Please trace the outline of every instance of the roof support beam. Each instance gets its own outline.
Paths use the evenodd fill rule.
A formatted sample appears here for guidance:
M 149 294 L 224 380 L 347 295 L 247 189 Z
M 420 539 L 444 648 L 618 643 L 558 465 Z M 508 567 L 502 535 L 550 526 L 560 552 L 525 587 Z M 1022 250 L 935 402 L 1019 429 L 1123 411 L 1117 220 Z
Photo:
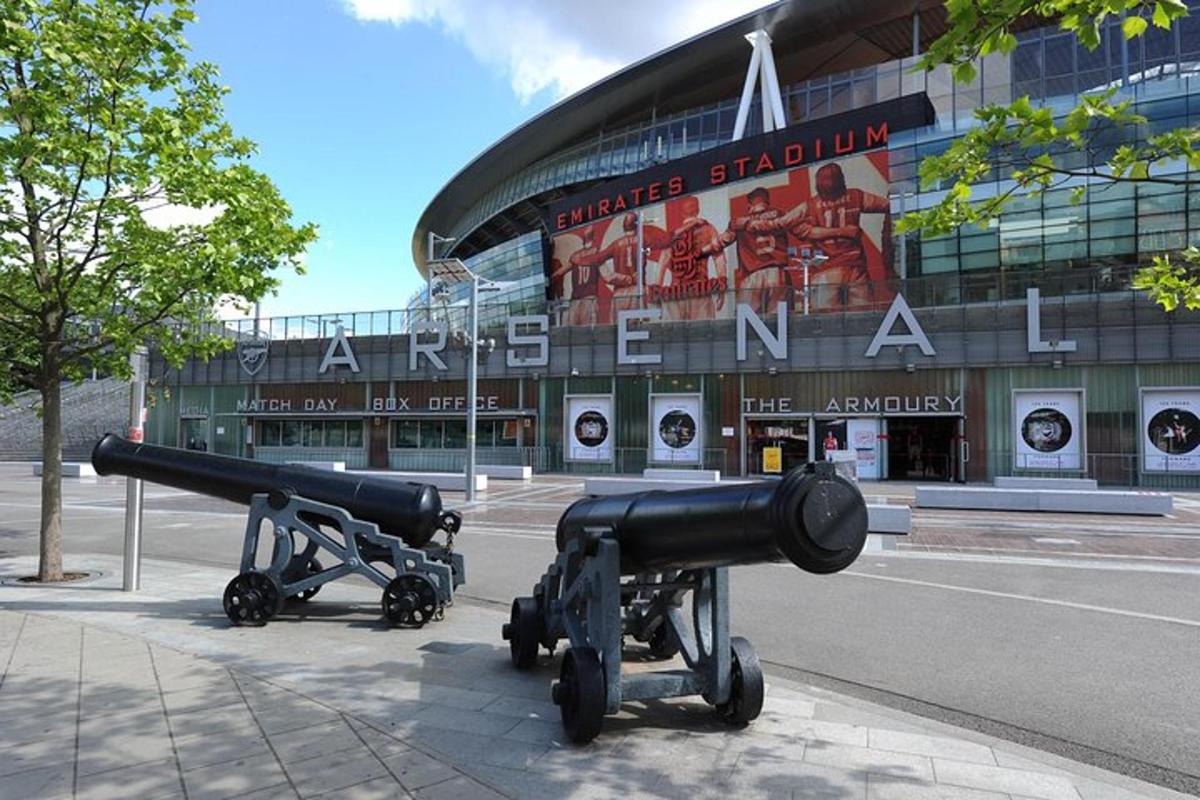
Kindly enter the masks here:
M 768 132 L 786 127 L 787 122 L 776 72 L 770 38 L 765 30 L 760 29 L 744 36 L 753 49 L 740 100 L 732 138 L 733 141 L 740 140 L 744 135 L 756 81 L 760 86 L 763 122 L 763 131 Z

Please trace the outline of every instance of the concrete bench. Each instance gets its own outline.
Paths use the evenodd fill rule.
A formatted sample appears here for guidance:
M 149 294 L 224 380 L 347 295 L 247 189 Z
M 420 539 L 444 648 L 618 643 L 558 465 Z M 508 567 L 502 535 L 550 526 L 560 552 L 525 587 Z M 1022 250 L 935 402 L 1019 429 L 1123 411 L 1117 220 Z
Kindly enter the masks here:
M 648 479 L 718 482 L 722 479 L 720 470 L 709 470 L 666 468 L 645 468 L 643 472 L 643 477 Z
M 456 473 L 438 472 L 411 472 L 360 470 L 349 470 L 354 474 L 360 474 L 424 484 L 432 485 L 441 490 L 465 491 L 467 485 L 465 473 L 460 472 Z M 488 476 L 477 473 L 475 477 L 475 491 L 486 491 L 488 487 Z
M 893 505 L 872 503 L 868 502 L 867 506 L 868 518 L 868 531 L 873 534 L 907 535 L 911 533 L 912 522 L 911 509 L 908 505 Z
M 476 470 L 477 474 L 481 474 L 493 479 L 507 479 L 527 481 L 532 479 L 532 467 L 519 465 L 477 465 Z
M 657 490 L 662 491 L 675 491 L 692 488 L 707 488 L 718 484 L 711 481 L 673 481 L 653 479 L 621 477 L 590 477 L 585 479 L 584 495 L 605 496 Z M 911 508 L 906 505 L 891 505 L 867 502 L 868 530 L 873 533 L 905 535 L 911 532 Z M 751 482 L 747 480 L 725 480 L 723 484 L 737 484 Z
M 1036 489 L 1098 491 L 1097 480 L 1080 478 L 1058 478 L 1007 476 L 1005 477 L 997 477 L 994 481 L 995 488 L 1012 489 Z
M 96 477 L 97 474 L 92 464 L 84 462 L 64 462 L 61 466 L 61 477 L 81 478 L 82 477 Z M 43 465 L 40 461 L 33 464 L 33 476 L 38 477 L 43 476 Z
M 1130 491 L 1074 491 L 1039 489 L 1003 489 L 986 487 L 934 486 L 917 486 L 913 506 L 921 508 L 972 510 L 1023 511 L 1162 516 L 1173 512 L 1173 496 L 1165 493 Z
M 313 461 L 291 460 L 286 462 L 287 464 L 305 466 L 330 471 L 346 471 L 346 463 L 343 461 Z

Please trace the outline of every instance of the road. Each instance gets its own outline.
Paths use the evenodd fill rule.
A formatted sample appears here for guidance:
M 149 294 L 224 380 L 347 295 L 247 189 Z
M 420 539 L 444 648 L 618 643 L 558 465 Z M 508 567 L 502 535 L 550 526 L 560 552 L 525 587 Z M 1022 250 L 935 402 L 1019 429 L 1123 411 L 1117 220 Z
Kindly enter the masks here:
M 790 565 L 767 565 L 732 570 L 734 631 L 752 640 L 770 671 L 992 734 L 1181 790 L 1200 793 L 1200 571 L 1200 505 L 1193 496 L 1183 498 L 1179 515 L 1170 519 L 915 512 L 913 537 L 898 551 L 863 555 L 850 570 L 831 576 L 811 576 Z M 507 605 L 515 594 L 526 594 L 553 556 L 554 520 L 582 486 L 576 479 L 539 477 L 530 487 L 503 483 L 467 511 L 459 546 L 467 558 L 469 599 Z M 240 551 L 244 514 L 238 506 L 148 484 L 145 553 L 150 557 L 227 566 L 232 577 Z M 66 482 L 66 550 L 78 552 L 121 552 L 123 480 Z M 0 556 L 36 553 L 38 485 L 25 465 L 0 465 Z M 446 492 L 447 506 L 462 506 L 461 496 Z

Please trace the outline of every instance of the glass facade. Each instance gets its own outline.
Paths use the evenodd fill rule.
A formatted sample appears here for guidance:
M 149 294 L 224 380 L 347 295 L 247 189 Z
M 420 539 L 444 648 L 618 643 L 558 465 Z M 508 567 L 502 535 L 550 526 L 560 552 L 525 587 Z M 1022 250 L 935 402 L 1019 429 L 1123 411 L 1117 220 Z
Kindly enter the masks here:
M 1024 95 L 1054 109 L 1070 108 L 1082 93 L 1114 86 L 1136 101 L 1137 110 L 1151 121 L 1139 135 L 1200 123 L 1200 13 L 1164 31 L 1152 26 L 1140 40 L 1125 41 L 1117 18 L 1106 25 L 1100 48 L 1091 52 L 1054 27 L 1026 31 L 1018 36 L 1018 47 L 1011 56 L 996 54 L 982 58 L 972 84 L 956 84 L 945 67 L 928 73 L 913 72 L 913 57 L 786 85 L 782 90 L 790 124 L 801 123 L 911 93 L 926 92 L 937 114 L 934 126 L 893 136 L 890 146 L 893 215 L 936 204 L 942 194 L 918 189 L 917 170 L 922 158 L 942 150 L 972 123 L 974 110 L 987 103 L 1005 103 Z M 1071 183 L 1039 198 L 1019 200 L 991 225 L 929 240 L 913 235 L 895 249 L 897 274 L 907 278 L 942 276 L 952 286 L 943 302 L 994 299 L 1003 294 L 1001 275 L 1011 270 L 1069 273 L 1087 269 L 1086 290 L 1122 285 L 1134 267 L 1154 254 L 1200 242 L 1200 196 L 1172 186 L 1098 186 L 1087 189 L 1083 203 L 1070 204 Z M 627 174 L 728 143 L 732 135 L 738 99 L 734 97 L 680 112 L 603 131 L 517 172 L 487 193 L 461 217 L 451 234 L 461 239 L 486 220 L 521 201 L 555 188 Z M 471 257 L 466 263 L 491 280 L 516 282 L 491 302 L 534 303 L 545 298 L 541 232 L 531 232 Z M 465 303 L 466 286 L 450 289 L 450 303 Z M 761 115 L 752 108 L 747 136 L 761 128 Z M 995 181 L 976 188 L 982 198 L 1002 187 Z M 970 284 L 986 274 L 988 289 L 975 292 Z M 1192 8 L 1200 11 L 1200 0 L 1188 0 Z

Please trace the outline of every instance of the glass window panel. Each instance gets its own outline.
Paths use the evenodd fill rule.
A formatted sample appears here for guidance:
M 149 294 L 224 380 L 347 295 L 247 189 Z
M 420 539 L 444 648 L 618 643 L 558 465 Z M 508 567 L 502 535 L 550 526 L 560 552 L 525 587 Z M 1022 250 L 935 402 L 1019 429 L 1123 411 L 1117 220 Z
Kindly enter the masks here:
M 325 447 L 346 447 L 346 422 L 341 420 L 329 421 L 325 423 Z
M 346 446 L 352 448 L 362 448 L 364 443 L 363 424 L 361 421 L 348 420 L 346 423 Z
M 301 431 L 300 422 L 296 420 L 282 420 L 281 439 L 281 446 L 290 447 L 299 446 L 301 441 Z
M 1090 242 L 1090 250 L 1093 257 L 1123 254 L 1130 254 L 1135 252 L 1135 241 L 1133 236 L 1127 237 L 1101 238 L 1093 238 Z
M 443 422 L 444 430 L 443 446 L 448 449 L 455 448 L 466 448 L 466 420 L 447 420 Z
M 1176 231 L 1157 231 L 1138 235 L 1138 251 L 1142 253 L 1158 253 L 1164 251 L 1179 250 L 1186 246 L 1186 236 L 1182 230 Z
M 427 449 L 440 449 L 444 447 L 444 423 L 440 420 L 423 420 L 420 422 L 421 430 L 421 447 Z
M 997 252 L 993 250 L 986 252 L 964 254 L 960 261 L 962 270 L 970 270 L 991 268 L 993 269 L 997 267 L 999 263 L 999 257 Z
M 809 104 L 808 119 L 814 119 L 825 116 L 829 114 L 829 102 L 828 87 L 820 87 L 809 90 Z
M 519 420 L 515 419 L 496 420 L 495 443 L 496 447 L 516 446 L 517 442 Z
M 852 96 L 850 83 L 839 83 L 833 85 L 831 89 L 831 96 L 830 111 L 835 114 L 849 111 L 852 107 Z
M 1050 261 L 1061 261 L 1087 259 L 1088 255 L 1088 243 L 1084 241 L 1048 244 L 1045 246 L 1046 259 Z
M 260 444 L 264 446 L 279 446 L 281 442 L 281 423 L 278 421 L 265 421 L 260 424 L 261 436 Z
M 492 447 L 494 440 L 494 420 L 488 419 L 477 419 L 476 424 L 476 442 L 478 447 Z
M 923 251 L 922 253 L 919 273 L 923 275 L 940 273 L 957 272 L 958 268 L 958 256 L 944 257 L 927 257 Z
M 1019 43 L 1014 53 L 1012 64 L 1013 70 L 1013 79 L 1018 82 L 1039 80 L 1043 73 L 1042 43 L 1039 38 Z

